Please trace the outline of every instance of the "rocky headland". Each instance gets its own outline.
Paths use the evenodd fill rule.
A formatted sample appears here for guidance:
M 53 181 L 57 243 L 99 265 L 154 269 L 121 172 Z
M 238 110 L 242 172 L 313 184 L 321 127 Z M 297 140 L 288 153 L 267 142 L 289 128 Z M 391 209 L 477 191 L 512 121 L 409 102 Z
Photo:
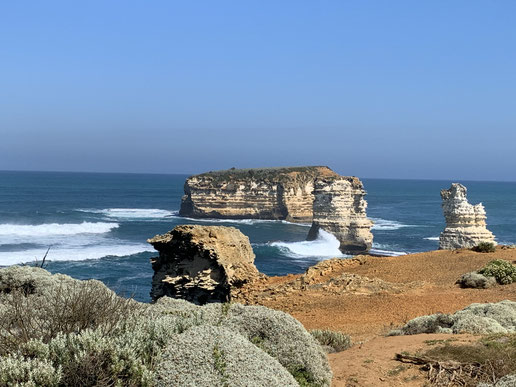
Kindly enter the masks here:
M 441 190 L 442 206 L 446 223 L 446 227 L 439 237 L 439 248 L 451 250 L 462 248 L 470 248 L 476 246 L 482 242 L 495 243 L 495 237 L 486 227 L 486 213 L 484 207 L 481 203 L 474 205 L 470 204 L 467 199 L 467 189 L 464 185 L 454 182 L 448 190 Z
M 305 167 L 265 168 L 261 169 L 234 169 L 205 173 L 189 177 L 185 183 L 180 212 L 181 216 L 198 218 L 257 219 L 285 220 L 292 222 L 313 223 L 307 239 L 312 240 L 317 238 L 320 229 L 331 233 L 339 240 L 341 252 L 353 254 L 362 253 L 370 249 L 373 237 L 370 231 L 372 224 L 366 213 L 367 204 L 364 198 L 366 193 L 362 183 L 358 178 L 341 176 L 324 165 Z

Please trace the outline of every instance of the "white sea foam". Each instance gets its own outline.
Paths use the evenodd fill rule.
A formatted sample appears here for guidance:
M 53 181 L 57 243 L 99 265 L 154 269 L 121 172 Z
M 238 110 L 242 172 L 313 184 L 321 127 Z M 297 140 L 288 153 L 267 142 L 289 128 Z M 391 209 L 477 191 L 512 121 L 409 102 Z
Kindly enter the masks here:
M 404 224 L 397 221 L 391 220 L 387 220 L 380 218 L 371 218 L 372 221 L 373 219 L 374 224 L 372 228 L 372 230 L 397 230 L 401 228 L 408 227 L 416 227 L 418 226 Z
M 374 255 L 397 256 L 406 255 L 407 253 L 406 252 L 394 251 L 392 247 L 393 246 L 391 246 L 387 244 L 382 244 L 374 242 L 372 248 L 370 249 L 370 253 Z
M 144 244 L 135 244 L 119 243 L 121 244 L 103 245 L 79 246 L 74 247 L 70 246 L 58 247 L 51 248 L 47 256 L 47 260 L 54 261 L 78 261 L 90 259 L 97 259 L 109 256 L 127 256 L 143 252 L 154 251 L 150 245 Z M 0 265 L 4 266 L 29 262 L 42 259 L 48 248 L 37 248 L 23 251 L 5 252 L 0 252 Z
M 178 214 L 178 211 L 172 211 L 160 209 L 129 208 L 109 208 L 105 209 L 78 209 L 77 211 L 90 213 L 97 214 L 101 214 L 108 218 L 114 219 L 127 220 L 163 219 L 172 217 Z
M 336 257 L 341 257 L 345 256 L 339 249 L 340 243 L 335 236 L 323 230 L 319 230 L 319 234 L 317 239 L 313 241 L 285 242 L 272 242 L 270 245 L 278 248 L 289 256 L 296 258 L 311 257 L 319 257 L 323 258 Z
M 424 239 L 432 241 L 439 241 L 439 237 L 428 237 L 424 238 Z
M 0 225 L 0 237 L 36 237 L 60 235 L 60 236 L 82 234 L 100 234 L 107 233 L 120 226 L 118 223 L 92 222 L 83 222 L 78 224 L 65 224 L 51 223 L 36 225 L 1 224 Z
M 285 220 L 278 220 L 256 219 L 229 219 L 207 218 L 194 218 L 177 216 L 176 219 L 183 219 L 191 221 L 198 223 L 225 223 L 242 224 L 251 225 L 263 223 L 275 223 L 288 224 L 300 226 L 305 227 L 311 227 L 311 224 L 303 223 L 297 223 L 289 222 Z

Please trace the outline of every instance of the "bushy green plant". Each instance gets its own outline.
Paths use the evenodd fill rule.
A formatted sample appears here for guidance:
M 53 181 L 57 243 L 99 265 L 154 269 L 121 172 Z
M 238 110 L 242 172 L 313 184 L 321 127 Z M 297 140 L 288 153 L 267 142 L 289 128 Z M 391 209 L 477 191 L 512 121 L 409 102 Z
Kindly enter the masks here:
M 474 251 L 484 253 L 491 253 L 496 251 L 496 247 L 494 243 L 490 242 L 479 242 L 479 243 L 471 249 Z
M 30 387 L 56 387 L 60 385 L 61 377 L 60 368 L 56 369 L 48 360 L 25 358 L 18 355 L 7 355 L 0 358 L 0 386 L 7 386 Z
M 292 375 L 275 359 L 252 344 L 245 338 L 236 332 L 220 326 L 199 325 L 175 336 L 164 352 L 160 362 L 156 369 L 156 386 L 197 386 L 201 387 L 220 386 L 244 387 L 249 386 L 298 386 Z
M 272 385 L 296 386 L 296 382 L 303 386 L 330 386 L 331 371 L 325 354 L 317 342 L 298 321 L 285 313 L 261 307 L 246 307 L 236 304 L 212 304 L 201 307 L 182 300 L 163 298 L 153 305 L 139 303 L 119 297 L 99 281 L 79 281 L 63 275 L 52 275 L 41 268 L 27 267 L 0 269 L 0 385 L 27 386 L 135 386 L 172 385 L 219 386 Z M 183 373 L 199 360 L 209 356 L 215 374 Z M 178 353 L 183 353 L 181 360 L 176 357 Z
M 477 272 L 485 276 L 494 277 L 498 283 L 503 284 L 508 284 L 516 282 L 516 266 L 509 262 L 501 259 L 497 259 L 490 262 L 480 270 Z
M 392 335 L 407 335 L 425 333 L 462 333 L 485 334 L 499 333 L 504 334 L 512 333 L 516 332 L 516 302 L 508 300 L 504 300 L 497 303 L 487 303 L 483 304 L 477 303 L 472 304 L 462 310 L 458 311 L 453 314 L 437 314 L 417 317 L 411 320 L 401 328 L 390 333 Z
M 311 330 L 310 332 L 315 339 L 324 347 L 330 347 L 334 352 L 338 352 L 343 351 L 351 347 L 352 344 L 350 336 L 343 333 L 330 330 Z

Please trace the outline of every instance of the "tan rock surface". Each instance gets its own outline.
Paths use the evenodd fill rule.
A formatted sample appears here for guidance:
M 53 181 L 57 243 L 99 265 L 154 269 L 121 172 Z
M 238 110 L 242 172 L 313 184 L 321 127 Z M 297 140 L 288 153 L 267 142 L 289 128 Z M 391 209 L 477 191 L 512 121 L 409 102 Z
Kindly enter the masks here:
M 334 235 L 340 242 L 340 250 L 347 254 L 354 254 L 367 252 L 372 247 L 373 236 L 370 230 L 373 224 L 367 217 L 366 211 L 367 203 L 364 198 L 365 192 L 362 182 L 357 177 L 337 177 L 320 178 L 316 180 L 314 190 L 313 221 L 308 236 L 308 240 L 313 240 L 317 238 L 320 228 Z
M 159 256 L 152 260 L 154 274 L 152 283 L 151 296 L 153 300 L 166 296 L 185 299 L 200 304 L 216 301 L 222 302 L 229 301 L 242 285 L 262 276 L 254 265 L 255 256 L 248 238 L 237 229 L 232 227 L 187 225 L 175 227 L 171 232 L 163 235 L 158 235 L 147 241 L 159 252 Z
M 182 199 L 180 215 L 190 217 L 203 218 L 207 217 L 218 218 L 246 218 L 286 220 L 293 222 L 309 223 L 312 219 L 313 203 L 314 199 L 313 192 L 315 178 L 339 175 L 327 167 L 321 166 L 313 167 L 297 167 L 246 169 L 234 169 L 204 173 L 189 177 L 185 183 L 185 194 Z

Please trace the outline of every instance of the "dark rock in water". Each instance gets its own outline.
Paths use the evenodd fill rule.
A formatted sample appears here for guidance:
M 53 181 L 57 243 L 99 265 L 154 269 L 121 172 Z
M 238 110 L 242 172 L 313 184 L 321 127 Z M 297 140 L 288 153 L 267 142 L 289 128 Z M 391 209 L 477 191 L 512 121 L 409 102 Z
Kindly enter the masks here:
M 254 264 L 255 257 L 248 238 L 237 229 L 232 227 L 212 226 L 185 225 L 176 227 L 170 232 L 163 235 L 158 235 L 148 240 L 159 252 L 159 256 L 152 260 L 152 266 L 154 270 L 151 293 L 152 301 L 164 296 L 184 299 L 199 304 L 204 304 L 210 302 L 226 302 L 230 300 L 233 292 L 244 284 L 261 276 Z

